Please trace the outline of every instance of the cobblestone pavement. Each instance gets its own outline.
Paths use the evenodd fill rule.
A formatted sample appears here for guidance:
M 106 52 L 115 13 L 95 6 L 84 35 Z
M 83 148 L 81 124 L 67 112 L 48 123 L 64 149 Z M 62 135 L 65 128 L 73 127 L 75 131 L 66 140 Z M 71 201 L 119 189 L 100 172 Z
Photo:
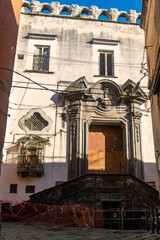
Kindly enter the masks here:
M 160 240 L 160 235 L 143 231 L 124 231 L 101 229 L 85 229 L 77 228 L 57 227 L 50 225 L 44 225 L 32 224 L 16 222 L 2 222 L 1 225 L 1 240 L 114 240 L 118 239 L 125 240 L 134 240 L 132 239 L 141 240 Z

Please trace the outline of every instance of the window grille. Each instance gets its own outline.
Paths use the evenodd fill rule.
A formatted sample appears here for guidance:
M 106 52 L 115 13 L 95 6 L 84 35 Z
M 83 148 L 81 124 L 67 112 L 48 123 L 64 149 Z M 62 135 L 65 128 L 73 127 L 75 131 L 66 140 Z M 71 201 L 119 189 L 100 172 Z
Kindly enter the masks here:
M 19 140 L 19 150 L 18 157 L 17 172 L 18 176 L 25 177 L 29 176 L 36 177 L 40 177 L 44 175 L 44 150 L 45 146 L 48 141 L 48 140 L 42 138 L 35 135 L 31 135 L 24 137 Z
M 33 57 L 33 70 L 40 71 L 49 71 L 49 62 L 50 48 L 48 47 L 40 46 L 36 46 L 35 53 Z
M 24 123 L 27 128 L 32 131 L 40 131 L 47 126 L 48 126 L 49 123 L 43 118 L 39 112 L 35 112 L 29 119 L 25 120 L 25 122 Z
M 105 52 L 100 52 L 100 75 L 113 76 L 114 76 L 114 71 L 113 52 L 109 51 Z
M 17 193 L 17 184 L 10 184 L 10 193 Z

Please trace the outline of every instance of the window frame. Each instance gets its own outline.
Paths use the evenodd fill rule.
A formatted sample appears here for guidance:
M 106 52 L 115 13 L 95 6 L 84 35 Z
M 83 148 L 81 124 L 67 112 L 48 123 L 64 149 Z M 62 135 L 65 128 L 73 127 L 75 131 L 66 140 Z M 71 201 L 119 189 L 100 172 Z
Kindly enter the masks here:
M 98 50 L 99 54 L 99 75 L 102 76 L 114 77 L 114 51 L 112 50 Z M 101 54 L 104 54 L 105 55 L 105 59 L 103 69 L 104 67 L 104 73 L 106 74 L 101 74 L 102 70 L 101 72 Z M 112 74 L 110 74 L 112 75 L 108 74 L 108 65 L 107 60 L 108 62 L 107 58 L 110 53 L 111 57 L 111 70 Z
M 53 122 L 52 121 L 50 117 L 46 115 L 46 114 L 43 110 L 36 108 L 31 110 L 28 113 L 21 118 L 20 119 L 18 123 L 20 128 L 26 132 L 27 134 L 31 134 L 38 135 L 43 133 L 49 130 L 50 128 L 51 130 L 51 126 Z M 26 120 L 30 118 L 34 115 L 35 112 L 38 112 L 44 120 L 48 122 L 48 125 L 44 127 L 41 131 L 30 130 L 25 124 L 25 120 Z
M 35 44 L 34 47 L 34 51 L 33 60 L 32 69 L 33 71 L 44 72 L 49 72 L 50 66 L 50 58 L 51 46 L 49 45 L 45 45 Z M 47 56 L 46 60 L 49 62 L 46 64 L 46 67 L 44 63 L 40 63 L 39 62 L 36 64 L 35 65 L 36 58 L 37 56 L 38 61 L 41 61 L 43 62 L 46 56 Z M 50 54 L 46 55 L 44 53 L 44 49 L 47 48 L 49 49 L 49 53 Z M 36 51 L 39 49 L 37 48 L 41 49 L 39 48 L 43 49 L 41 51 L 42 53 L 41 54 L 37 54 Z M 44 65 L 46 68 L 47 69 L 43 69 Z M 41 67 L 38 66 L 40 65 Z M 37 69 L 36 67 L 37 65 Z

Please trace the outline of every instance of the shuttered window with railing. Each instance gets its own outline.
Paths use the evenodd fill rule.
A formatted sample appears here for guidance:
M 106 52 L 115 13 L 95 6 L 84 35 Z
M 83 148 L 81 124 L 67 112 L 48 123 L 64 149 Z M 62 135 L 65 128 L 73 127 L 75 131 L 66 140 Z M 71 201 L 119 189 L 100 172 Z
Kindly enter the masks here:
M 35 53 L 33 57 L 33 70 L 38 71 L 49 71 L 49 65 L 50 51 L 50 47 L 48 46 L 35 46 Z

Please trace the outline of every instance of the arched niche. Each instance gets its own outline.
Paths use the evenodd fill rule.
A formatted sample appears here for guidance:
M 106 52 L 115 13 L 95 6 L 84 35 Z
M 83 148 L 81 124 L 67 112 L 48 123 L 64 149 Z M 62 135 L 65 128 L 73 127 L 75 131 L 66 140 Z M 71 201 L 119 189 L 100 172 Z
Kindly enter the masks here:
M 69 7 L 65 6 L 64 6 L 61 11 L 60 14 L 63 15 L 70 15 L 71 13 L 71 9 Z

